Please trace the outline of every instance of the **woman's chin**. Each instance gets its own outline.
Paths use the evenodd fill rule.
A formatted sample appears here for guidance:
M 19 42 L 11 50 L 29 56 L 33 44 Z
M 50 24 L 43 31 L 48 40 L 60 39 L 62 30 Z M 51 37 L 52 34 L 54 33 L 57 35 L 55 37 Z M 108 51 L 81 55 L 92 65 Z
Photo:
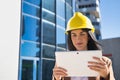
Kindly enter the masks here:
M 83 51 L 88 49 L 85 48 L 79 48 L 81 47 L 77 48 L 78 51 Z

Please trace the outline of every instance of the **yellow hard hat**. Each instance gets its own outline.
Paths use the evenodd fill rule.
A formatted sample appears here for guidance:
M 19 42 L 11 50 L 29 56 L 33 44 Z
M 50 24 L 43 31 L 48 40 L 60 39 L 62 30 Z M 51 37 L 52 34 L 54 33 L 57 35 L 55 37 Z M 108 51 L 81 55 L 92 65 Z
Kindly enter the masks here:
M 79 12 L 75 12 L 72 18 L 71 17 L 67 24 L 66 33 L 69 31 L 77 29 L 87 29 L 85 28 L 90 29 L 94 34 L 95 29 L 92 24 L 88 17 L 87 17 L 81 13 Z

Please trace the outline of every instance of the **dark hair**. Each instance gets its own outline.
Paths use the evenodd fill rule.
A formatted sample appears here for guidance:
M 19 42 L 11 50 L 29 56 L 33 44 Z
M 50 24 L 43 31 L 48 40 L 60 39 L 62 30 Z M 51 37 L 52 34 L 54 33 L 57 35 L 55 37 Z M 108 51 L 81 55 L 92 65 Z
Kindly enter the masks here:
M 88 50 L 101 50 L 101 46 L 100 45 L 96 39 L 94 35 L 90 30 L 91 29 L 81 29 L 88 34 L 88 42 L 87 46 Z M 71 51 L 75 51 L 76 49 L 73 44 L 71 38 L 71 31 L 69 31 L 68 34 L 68 49 Z

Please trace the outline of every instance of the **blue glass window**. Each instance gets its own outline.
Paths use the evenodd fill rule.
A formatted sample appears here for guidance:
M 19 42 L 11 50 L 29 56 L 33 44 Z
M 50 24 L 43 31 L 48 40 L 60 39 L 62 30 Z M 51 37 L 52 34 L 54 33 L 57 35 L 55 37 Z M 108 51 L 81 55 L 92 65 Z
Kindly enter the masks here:
M 33 80 L 33 61 L 31 61 L 23 60 L 22 65 L 22 80 Z
M 67 3 L 71 6 L 72 6 L 72 0 L 66 0 Z
M 44 58 L 50 58 L 54 59 L 55 57 L 54 52 L 55 54 L 55 46 L 51 45 L 53 46 L 49 45 L 45 44 L 47 45 L 44 45 L 42 51 L 43 49 L 43 53 L 42 53 Z
M 56 5 L 56 14 L 58 15 L 64 19 L 65 17 L 65 2 L 62 0 L 56 0 L 57 4 Z
M 55 23 L 55 15 L 53 14 L 48 13 L 45 11 L 41 11 L 44 13 L 42 15 L 43 19 L 47 20 L 51 22 Z
M 47 23 L 43 22 L 43 42 L 47 44 L 55 45 L 55 34 L 56 30 L 55 32 L 55 26 Z
M 53 12 L 55 12 L 55 0 L 42 0 L 42 7 Z
M 32 43 L 24 41 L 22 41 L 21 48 L 21 56 L 26 56 L 37 57 L 41 56 L 38 54 L 40 53 L 40 49 L 39 44 Z
M 24 2 L 23 5 L 23 11 L 22 12 L 35 16 L 39 17 L 40 15 L 40 8 L 39 8 L 32 6 L 31 5 Z
M 58 25 L 57 27 L 57 31 L 56 35 L 57 33 L 56 38 L 56 43 L 58 47 L 62 47 L 65 48 L 66 46 L 65 47 L 66 42 L 65 35 L 65 30 L 58 28 Z
M 62 18 L 57 17 L 57 25 L 61 26 L 61 27 L 65 28 L 65 20 L 61 19 Z
M 26 16 L 24 16 L 23 19 L 23 30 L 22 39 L 27 40 L 35 41 L 38 42 L 40 37 L 39 36 L 39 31 L 40 29 L 39 24 L 40 26 L 39 22 L 40 24 L 39 20 Z
M 66 6 L 66 20 L 68 21 L 71 17 L 73 13 L 72 12 L 71 6 L 70 8 L 67 4 Z
M 53 71 L 52 73 L 53 69 L 53 68 L 55 64 L 55 62 L 53 61 L 47 60 L 43 60 L 43 62 L 42 69 L 43 67 L 42 71 L 43 69 L 42 76 L 42 80 L 52 80 L 52 75 Z
M 39 6 L 41 1 L 42 0 L 23 0 L 26 1 Z

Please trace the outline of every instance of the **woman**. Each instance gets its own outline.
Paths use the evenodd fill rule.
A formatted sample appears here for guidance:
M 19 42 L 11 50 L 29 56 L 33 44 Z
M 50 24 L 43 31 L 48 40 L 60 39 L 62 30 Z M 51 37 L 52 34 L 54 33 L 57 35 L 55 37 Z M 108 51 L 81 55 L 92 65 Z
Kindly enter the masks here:
M 74 15 L 69 21 L 67 25 L 66 34 L 68 34 L 68 49 L 71 51 L 75 51 L 92 50 L 100 50 L 101 48 L 98 43 L 93 33 L 94 33 L 95 30 L 89 19 L 81 13 L 80 12 L 76 12 Z M 101 59 L 97 57 L 93 57 L 97 62 L 98 63 L 91 61 L 88 62 L 88 66 L 90 69 L 95 71 L 99 73 L 99 76 L 97 77 L 66 77 L 67 75 L 67 70 L 63 68 L 59 67 L 56 64 L 53 70 L 53 80 L 115 80 L 114 77 L 112 67 L 112 63 L 110 59 L 106 57 L 103 56 Z

